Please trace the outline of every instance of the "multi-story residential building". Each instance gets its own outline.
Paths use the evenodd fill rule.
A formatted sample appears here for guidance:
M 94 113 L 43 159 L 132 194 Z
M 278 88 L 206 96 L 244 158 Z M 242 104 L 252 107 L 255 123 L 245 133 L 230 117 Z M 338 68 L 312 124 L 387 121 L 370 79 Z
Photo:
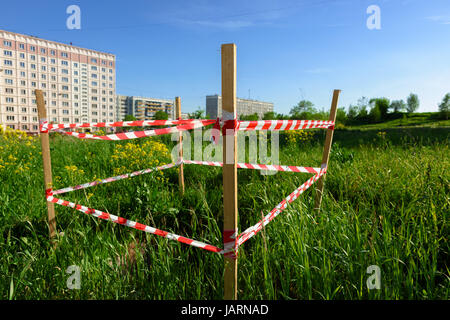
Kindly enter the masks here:
M 0 30 L 0 123 L 14 129 L 19 129 L 29 132 L 38 132 L 38 117 L 34 89 L 43 89 L 47 110 L 48 122 L 60 123 L 108 122 L 116 120 L 116 81 L 115 58 L 113 54 L 101 52 L 6 31 Z
M 237 98 L 236 101 L 237 116 L 239 117 L 243 115 L 251 115 L 256 113 L 261 120 L 266 112 L 273 112 L 274 108 L 274 104 L 273 103 L 254 100 Z M 214 119 L 222 117 L 222 97 L 219 95 L 210 95 L 206 97 L 206 114 L 209 118 Z
M 174 101 L 172 100 L 160 99 L 144 97 L 129 96 L 117 95 L 116 114 L 120 116 L 119 120 L 123 120 L 126 115 L 132 115 L 138 120 L 148 120 L 153 119 L 156 112 L 161 111 L 166 112 L 169 119 L 175 119 L 175 114 Z

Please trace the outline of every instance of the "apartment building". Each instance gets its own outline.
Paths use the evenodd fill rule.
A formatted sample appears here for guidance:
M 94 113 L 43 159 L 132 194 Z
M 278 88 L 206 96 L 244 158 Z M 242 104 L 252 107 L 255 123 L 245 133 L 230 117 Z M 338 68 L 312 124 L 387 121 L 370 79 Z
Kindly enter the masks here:
M 251 115 L 257 113 L 259 118 L 262 119 L 265 113 L 269 112 L 273 112 L 274 108 L 274 104 L 270 102 L 265 102 L 256 100 L 246 99 L 237 98 L 236 105 L 237 116 L 239 117 L 242 115 Z M 210 95 L 206 97 L 206 113 L 211 119 L 215 119 L 218 117 L 222 117 L 222 97 L 219 95 Z
M 39 128 L 36 101 L 34 94 L 35 89 L 43 89 L 47 110 L 47 117 L 50 122 L 60 123 L 108 122 L 117 120 L 116 107 L 116 80 L 115 55 L 42 39 L 36 37 L 0 30 L 0 123 L 14 129 L 19 129 L 27 132 L 36 133 Z
M 117 95 L 116 113 L 121 119 L 122 121 L 126 114 L 132 115 L 138 120 L 152 120 L 156 112 L 161 111 L 168 113 L 168 119 L 175 119 L 175 115 L 174 100 L 161 99 L 144 97 L 131 96 Z

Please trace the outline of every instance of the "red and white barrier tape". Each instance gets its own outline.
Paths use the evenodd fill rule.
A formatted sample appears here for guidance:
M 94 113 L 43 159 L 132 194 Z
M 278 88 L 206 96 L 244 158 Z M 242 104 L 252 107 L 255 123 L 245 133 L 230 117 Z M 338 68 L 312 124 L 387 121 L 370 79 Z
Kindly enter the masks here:
M 70 132 L 60 131 L 61 133 L 75 137 L 81 139 L 85 139 L 106 140 L 111 141 L 122 140 L 126 140 L 147 137 L 151 136 L 162 135 L 180 132 L 182 131 L 200 128 L 206 126 L 206 125 L 200 122 L 195 122 L 195 123 L 180 125 L 180 126 L 149 130 L 128 132 L 111 134 L 103 136 L 99 136 L 87 133 Z
M 56 131 L 56 130 L 74 128 L 94 128 L 117 127 L 131 127 L 135 126 L 139 127 L 150 126 L 178 125 L 198 123 L 206 125 L 214 124 L 216 120 L 189 119 L 179 120 L 156 120 L 134 121 L 105 122 L 95 123 L 87 123 L 65 124 L 50 124 L 47 122 L 43 122 L 41 125 L 41 132 Z
M 309 179 L 303 184 L 295 190 L 272 210 L 261 220 L 256 224 L 248 228 L 239 235 L 237 241 L 237 248 L 241 245 L 256 234 L 265 226 L 269 223 L 286 208 L 288 203 L 291 203 L 295 200 L 306 190 L 323 175 L 326 173 L 326 168 L 322 168 L 320 172 Z
M 46 197 L 47 201 L 58 204 L 64 206 L 70 207 L 77 210 L 89 215 L 105 220 L 109 220 L 115 223 L 156 235 L 164 237 L 168 239 L 177 241 L 185 244 L 221 254 L 227 253 L 225 251 L 215 246 L 207 244 L 202 242 L 177 235 L 176 234 L 161 230 L 156 228 L 141 224 L 137 222 L 120 217 L 98 210 L 90 208 L 64 200 L 53 197 L 50 190 L 50 192 L 48 192 Z
M 263 130 L 275 131 L 282 130 L 299 130 L 315 128 L 327 128 L 334 129 L 334 121 L 314 120 L 264 120 L 262 121 L 239 121 L 238 126 L 238 131 Z
M 68 187 L 61 189 L 53 191 L 53 195 L 61 194 L 77 190 L 83 189 L 97 185 L 107 183 L 124 179 L 129 178 L 140 175 L 156 171 L 159 171 L 171 168 L 182 163 L 180 161 L 176 163 L 167 164 L 162 166 L 146 169 L 141 170 L 130 173 L 125 174 L 112 177 L 83 184 L 71 187 Z
M 321 169 L 319 168 L 308 167 L 292 166 L 279 165 L 259 164 L 237 163 L 237 168 L 246 169 L 265 170 L 274 171 L 293 172 L 297 172 L 318 174 Z M 223 162 L 200 161 L 192 160 L 188 160 L 184 159 L 182 163 L 189 164 L 205 165 L 212 166 L 223 166 Z

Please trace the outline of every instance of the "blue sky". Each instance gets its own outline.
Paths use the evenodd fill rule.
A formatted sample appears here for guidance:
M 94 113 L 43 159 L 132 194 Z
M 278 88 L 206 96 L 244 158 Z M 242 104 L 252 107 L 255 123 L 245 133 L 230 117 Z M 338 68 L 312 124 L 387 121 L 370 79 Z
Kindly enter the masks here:
M 274 102 L 276 112 L 286 113 L 301 99 L 311 100 L 319 109 L 329 109 L 333 89 L 342 89 L 340 106 L 347 107 L 363 95 L 370 98 L 384 96 L 392 100 L 406 99 L 410 92 L 418 93 L 421 104 L 419 111 L 436 111 L 439 103 L 450 88 L 450 0 L 305 0 L 209 1 L 205 0 L 183 1 L 108 1 L 102 0 L 88 1 L 43 0 L 39 1 L 12 1 L 2 4 L 0 15 L 0 29 L 37 36 L 43 38 L 116 54 L 117 60 L 117 94 L 138 95 L 165 98 L 181 96 L 183 112 L 194 111 L 198 106 L 205 107 L 205 95 L 220 93 L 220 44 L 233 42 L 237 44 L 237 97 L 257 99 Z M 66 9 L 71 3 L 81 7 L 81 30 L 67 30 L 66 25 Z M 366 27 L 367 7 L 373 4 L 381 8 L 381 30 L 370 30 Z

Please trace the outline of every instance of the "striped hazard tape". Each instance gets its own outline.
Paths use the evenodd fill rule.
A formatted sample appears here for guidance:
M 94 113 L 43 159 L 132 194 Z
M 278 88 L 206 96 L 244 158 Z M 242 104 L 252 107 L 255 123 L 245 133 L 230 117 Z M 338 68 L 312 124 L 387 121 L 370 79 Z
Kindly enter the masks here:
M 156 126 L 175 125 L 179 125 L 199 123 L 206 125 L 214 124 L 216 120 L 190 119 L 183 120 L 157 120 L 127 121 L 111 122 L 89 123 L 62 124 L 50 124 L 47 122 L 43 122 L 41 126 L 41 132 L 55 131 L 63 129 L 88 128 L 94 128 L 117 127 L 133 127 Z
M 291 203 L 295 200 L 315 182 L 323 175 L 326 173 L 326 168 L 322 168 L 320 172 L 309 179 L 303 184 L 295 190 L 281 202 L 272 210 L 261 220 L 256 224 L 248 228 L 239 235 L 237 241 L 237 245 L 238 247 L 255 235 L 265 226 L 269 223 L 287 207 L 288 203 Z
M 101 211 L 84 206 L 68 201 L 53 197 L 52 192 L 48 191 L 46 198 L 48 202 L 50 202 L 64 206 L 69 207 L 89 215 L 105 220 L 109 220 L 115 223 L 156 235 L 161 236 L 170 240 L 174 240 L 188 245 L 200 248 L 205 250 L 222 254 L 226 253 L 224 250 L 212 245 L 208 244 L 181 236 L 149 226 Z
M 293 166 L 277 165 L 261 164 L 236 163 L 237 168 L 246 169 L 264 170 L 273 171 L 295 172 L 300 173 L 309 173 L 318 174 L 321 170 L 320 168 Z M 205 161 L 189 160 L 183 159 L 183 163 L 188 164 L 192 164 L 212 166 L 218 166 L 223 167 L 223 162 Z
M 75 137 L 81 139 L 107 140 L 109 141 L 126 140 L 147 137 L 151 136 L 162 135 L 180 132 L 200 128 L 208 125 L 201 122 L 196 122 L 194 123 L 189 123 L 174 127 L 163 128 L 141 131 L 137 131 L 118 133 L 101 136 L 96 135 L 88 133 L 82 133 L 70 131 L 58 131 L 61 133 Z
M 130 173 L 125 174 L 112 177 L 104 179 L 78 185 L 77 186 L 69 187 L 53 191 L 53 195 L 61 194 L 77 190 L 83 189 L 97 185 L 116 181 L 148 173 L 156 171 L 159 171 L 171 168 L 180 164 L 181 164 L 181 160 L 180 162 L 168 164 L 157 167 L 146 169 L 141 170 Z
M 328 128 L 332 129 L 334 126 L 334 121 L 314 120 L 264 120 L 262 121 L 239 121 L 238 126 L 238 131 L 263 130 L 275 131 L 280 130 L 299 130 L 315 128 Z

